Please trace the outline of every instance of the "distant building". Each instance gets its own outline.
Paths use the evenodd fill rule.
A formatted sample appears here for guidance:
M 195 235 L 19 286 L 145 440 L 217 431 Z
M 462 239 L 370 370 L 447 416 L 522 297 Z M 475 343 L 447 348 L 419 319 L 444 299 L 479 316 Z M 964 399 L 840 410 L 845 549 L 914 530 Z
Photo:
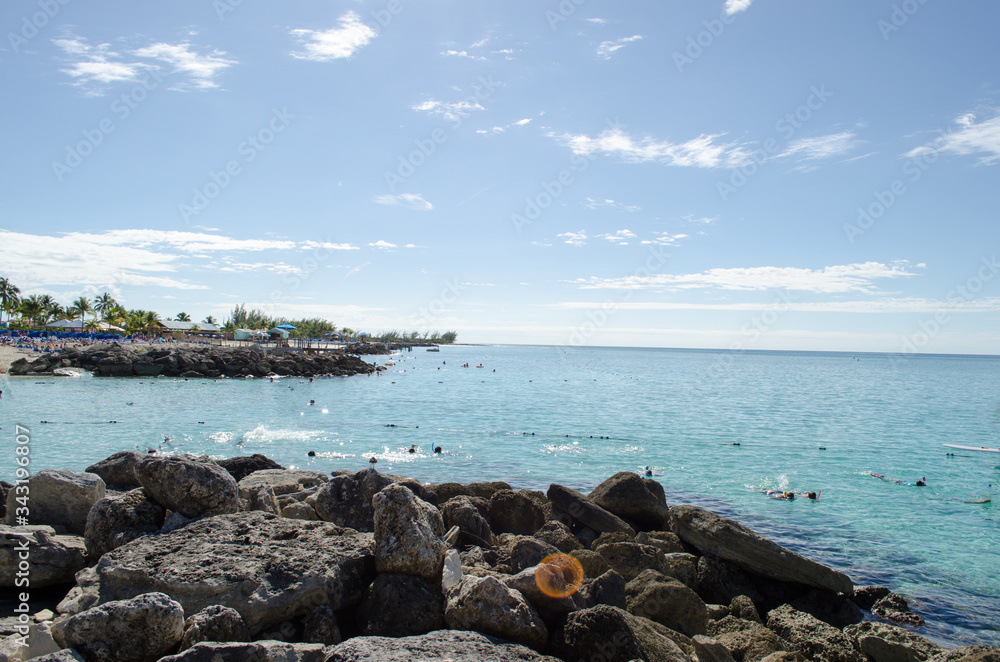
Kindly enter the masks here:
M 161 337 L 173 336 L 175 334 L 209 336 L 217 336 L 222 335 L 222 331 L 217 325 L 200 322 L 160 321 L 157 324 Z

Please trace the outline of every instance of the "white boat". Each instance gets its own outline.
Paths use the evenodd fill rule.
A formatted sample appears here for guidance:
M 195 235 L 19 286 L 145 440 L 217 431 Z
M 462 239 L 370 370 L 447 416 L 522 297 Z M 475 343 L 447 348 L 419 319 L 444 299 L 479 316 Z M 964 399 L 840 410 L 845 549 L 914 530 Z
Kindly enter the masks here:
M 960 450 L 969 451 L 987 452 L 1000 453 L 1000 448 L 980 447 L 965 446 L 959 445 L 948 444 L 944 444 L 944 446 Z

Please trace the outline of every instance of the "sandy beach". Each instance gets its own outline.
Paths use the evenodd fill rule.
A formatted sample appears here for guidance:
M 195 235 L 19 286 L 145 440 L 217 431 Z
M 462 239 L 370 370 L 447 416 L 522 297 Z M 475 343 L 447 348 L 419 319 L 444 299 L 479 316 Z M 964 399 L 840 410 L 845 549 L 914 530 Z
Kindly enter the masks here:
M 29 350 L 20 349 L 16 347 L 6 346 L 0 346 L 0 374 L 6 374 L 8 371 L 9 365 L 23 356 L 32 354 L 33 353 Z

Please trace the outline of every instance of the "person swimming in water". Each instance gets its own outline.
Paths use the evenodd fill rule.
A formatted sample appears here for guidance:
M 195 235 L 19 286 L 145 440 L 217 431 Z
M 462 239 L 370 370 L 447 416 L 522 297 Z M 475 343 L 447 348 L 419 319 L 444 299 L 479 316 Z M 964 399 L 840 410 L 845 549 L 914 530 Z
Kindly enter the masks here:
M 770 498 L 785 500 L 793 500 L 795 496 L 793 492 L 788 491 L 774 490 L 769 490 L 764 493 Z

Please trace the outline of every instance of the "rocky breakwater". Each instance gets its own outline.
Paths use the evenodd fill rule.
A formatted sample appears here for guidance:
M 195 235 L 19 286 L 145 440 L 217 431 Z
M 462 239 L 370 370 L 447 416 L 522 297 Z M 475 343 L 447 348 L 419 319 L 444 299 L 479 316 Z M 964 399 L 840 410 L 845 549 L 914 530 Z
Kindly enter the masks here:
M 259 660 L 350 662 L 365 660 L 547 661 L 805 662 L 999 662 L 1000 650 L 976 646 L 945 650 L 910 629 L 880 619 L 874 604 L 889 600 L 898 612 L 906 603 L 883 587 L 854 587 L 845 575 L 776 545 L 735 522 L 690 505 L 667 506 L 661 485 L 632 473 L 617 473 L 587 495 L 554 483 L 545 493 L 494 483 L 422 485 L 410 479 L 367 470 L 333 475 L 284 469 L 259 456 L 216 463 L 206 458 L 152 458 L 120 452 L 77 476 L 61 472 L 43 479 L 80 487 L 64 508 L 41 509 L 47 519 L 28 526 L 5 526 L 0 534 L 0 585 L 12 586 L 15 547 L 30 538 L 39 552 L 59 545 L 69 550 L 61 581 L 74 583 L 54 613 L 38 613 L 0 644 L 0 659 L 172 662 Z M 51 549 L 37 558 L 54 581 Z M 71 519 L 89 503 L 85 523 Z
M 110 377 L 247 378 L 277 376 L 348 376 L 374 373 L 379 369 L 355 355 L 338 353 L 316 355 L 297 352 L 285 352 L 276 356 L 268 355 L 261 347 L 253 346 L 247 348 L 184 346 L 132 346 L 115 343 L 75 348 L 40 356 L 29 362 L 25 357 L 11 364 L 9 374 L 13 376 L 65 375 L 68 370 L 87 370 L 97 376 Z

